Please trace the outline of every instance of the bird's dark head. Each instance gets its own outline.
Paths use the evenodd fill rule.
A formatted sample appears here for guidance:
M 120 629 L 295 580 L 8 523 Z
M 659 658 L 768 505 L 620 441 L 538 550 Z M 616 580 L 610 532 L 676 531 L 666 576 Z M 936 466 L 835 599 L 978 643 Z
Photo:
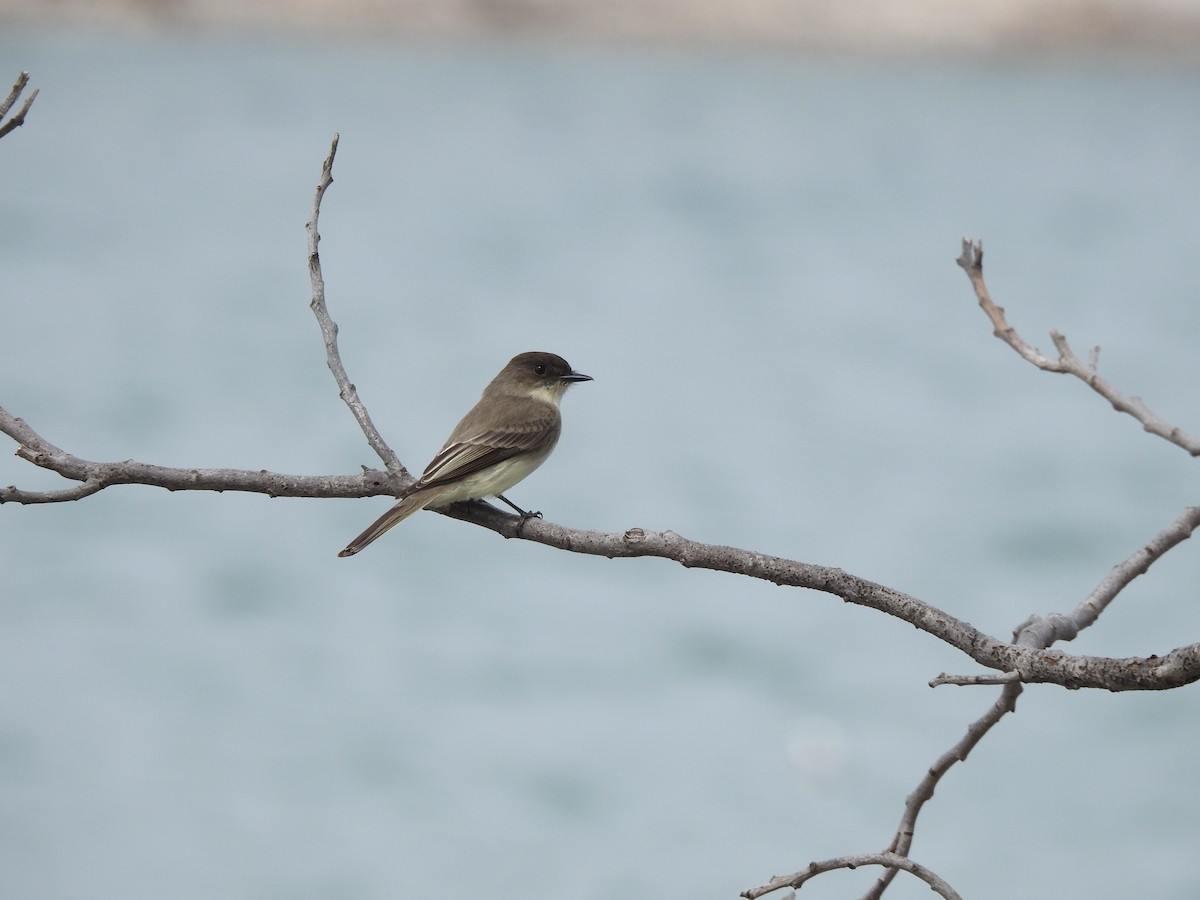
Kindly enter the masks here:
M 504 385 L 511 390 L 544 399 L 557 405 L 567 387 L 574 383 L 593 380 L 590 376 L 574 371 L 565 359 L 555 354 L 544 352 L 527 352 L 518 355 L 512 359 L 495 379 L 494 385 Z

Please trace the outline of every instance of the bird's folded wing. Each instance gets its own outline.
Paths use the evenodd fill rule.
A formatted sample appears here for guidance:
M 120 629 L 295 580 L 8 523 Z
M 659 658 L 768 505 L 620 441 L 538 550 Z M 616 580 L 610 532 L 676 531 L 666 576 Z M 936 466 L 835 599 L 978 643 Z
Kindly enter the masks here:
M 531 420 L 516 428 L 494 429 L 449 442 L 431 461 L 413 490 L 438 486 L 467 477 L 521 453 L 538 450 L 557 439 L 557 419 L 551 415 L 541 419 Z

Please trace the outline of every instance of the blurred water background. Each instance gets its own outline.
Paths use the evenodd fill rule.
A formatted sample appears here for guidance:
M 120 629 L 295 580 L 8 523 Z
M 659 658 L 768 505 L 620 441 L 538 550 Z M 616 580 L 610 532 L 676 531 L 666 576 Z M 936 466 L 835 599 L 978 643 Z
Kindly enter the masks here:
M 518 40 L 438 43 L 214 31 L 47 30 L 21 26 L 0 31 L 0 77 L 28 68 L 41 92 L 26 126 L 0 142 L 0 403 L 59 445 L 86 458 L 340 475 L 377 462 L 338 397 L 309 308 L 304 225 L 333 132 L 342 140 L 322 219 L 324 272 L 346 364 L 384 436 L 419 470 L 491 376 L 516 351 L 551 349 L 597 379 L 570 392 L 556 457 L 509 496 L 565 524 L 608 531 L 640 526 L 836 566 L 914 594 L 999 636 L 1033 613 L 1070 610 L 1109 570 L 1196 499 L 1195 464 L 1073 381 L 1035 371 L 994 338 L 954 260 L 964 232 L 986 239 L 988 283 L 1018 329 L 1045 350 L 1056 327 L 1081 351 L 1100 343 L 1102 373 L 1189 431 L 1197 422 L 1200 68 L 1080 53 L 1067 58 L 859 57 Z M 991 702 L 996 689 L 928 689 L 930 676 L 977 667 L 912 627 L 831 598 L 651 561 L 575 557 L 422 513 L 353 560 L 334 556 L 388 501 L 307 501 L 115 487 L 75 504 L 0 508 L 0 896 L 7 898 L 573 898 L 725 897 L 823 857 L 883 848 L 921 774 Z M 921 819 L 913 854 L 971 897 L 1197 897 L 1196 689 L 1123 696 L 1037 686 L 940 789 Z M 1066 650 L 1120 656 L 1160 653 L 1198 638 L 1196 547 L 1181 545 Z M 802 896 L 857 897 L 875 872 L 818 879 Z M 61 481 L 3 453 L 0 483 L 55 488 Z M 902 875 L 888 897 L 930 896 Z

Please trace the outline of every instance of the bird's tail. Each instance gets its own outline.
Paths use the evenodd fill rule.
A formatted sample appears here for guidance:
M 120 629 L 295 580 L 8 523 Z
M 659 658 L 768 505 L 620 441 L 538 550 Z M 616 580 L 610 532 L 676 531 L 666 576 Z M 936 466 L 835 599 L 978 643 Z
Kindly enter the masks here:
M 355 555 L 390 529 L 417 511 L 424 508 L 432 497 L 418 492 L 399 501 L 345 547 L 337 556 L 346 557 Z

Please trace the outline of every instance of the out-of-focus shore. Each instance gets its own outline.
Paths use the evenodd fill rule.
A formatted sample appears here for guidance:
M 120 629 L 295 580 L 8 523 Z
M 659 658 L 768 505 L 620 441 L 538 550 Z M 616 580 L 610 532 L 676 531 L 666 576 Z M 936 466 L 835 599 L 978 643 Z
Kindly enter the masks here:
M 1107 51 L 1188 58 L 1200 49 L 1200 0 L 902 0 L 610 0 L 606 3 L 583 0 L 36 0 L 0 0 L 0 27 L 20 23 L 63 23 L 149 27 L 219 27 L 261 30 L 299 30 L 341 35 L 362 33 L 421 38 L 480 38 L 502 36 L 680 44 L 748 44 L 817 50 L 897 53 Z

